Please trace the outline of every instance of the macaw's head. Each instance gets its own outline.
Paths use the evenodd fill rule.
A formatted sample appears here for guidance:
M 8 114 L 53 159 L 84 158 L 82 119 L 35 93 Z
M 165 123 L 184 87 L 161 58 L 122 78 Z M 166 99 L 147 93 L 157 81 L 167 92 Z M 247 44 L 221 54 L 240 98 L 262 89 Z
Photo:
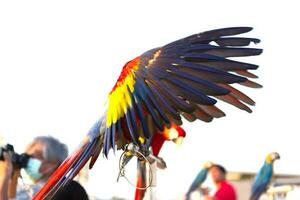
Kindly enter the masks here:
M 275 160 L 280 159 L 280 155 L 276 152 L 271 152 L 273 153 L 268 154 L 266 160 L 266 161 L 268 164 L 272 164 Z
M 209 161 L 208 161 L 204 163 L 203 168 L 205 169 L 209 169 L 215 164 L 213 162 Z
M 186 134 L 183 128 L 179 127 L 181 126 L 172 125 L 171 128 L 165 128 L 164 132 L 163 134 L 166 140 L 172 141 L 176 144 L 178 145 L 182 144 L 183 140 L 186 135 Z

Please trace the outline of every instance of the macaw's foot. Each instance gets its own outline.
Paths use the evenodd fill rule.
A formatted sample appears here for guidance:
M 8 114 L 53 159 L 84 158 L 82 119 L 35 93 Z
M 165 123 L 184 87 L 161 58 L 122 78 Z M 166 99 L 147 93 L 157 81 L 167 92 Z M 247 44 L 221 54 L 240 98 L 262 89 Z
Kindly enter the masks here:
M 166 163 L 163 159 L 163 158 L 156 156 L 152 155 L 154 154 L 149 154 L 148 158 L 147 156 L 148 161 L 152 164 L 154 162 L 156 162 L 157 167 L 161 169 L 166 169 L 167 167 Z

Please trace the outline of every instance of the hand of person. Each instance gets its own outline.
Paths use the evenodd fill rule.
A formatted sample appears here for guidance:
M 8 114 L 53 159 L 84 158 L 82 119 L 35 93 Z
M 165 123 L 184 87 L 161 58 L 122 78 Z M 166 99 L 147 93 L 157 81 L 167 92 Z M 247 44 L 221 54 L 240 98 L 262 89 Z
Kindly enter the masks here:
M 15 168 L 13 171 L 12 178 L 11 176 L 10 183 L 8 189 L 8 196 L 10 199 L 14 199 L 16 197 L 16 193 L 17 189 L 18 179 L 20 176 L 20 170 L 19 168 Z
M 8 199 L 8 193 L 9 183 L 13 170 L 13 168 L 10 157 L 5 151 L 3 154 L 4 160 L 1 160 L 0 163 L 0 199 L 4 200 Z
M 208 187 L 203 188 L 205 187 L 201 187 L 200 189 L 200 193 L 205 196 L 209 194 L 209 190 L 210 191 Z
M 5 180 L 3 179 L 9 180 L 11 178 L 13 170 L 13 168 L 12 164 L 11 159 L 8 153 L 4 152 L 3 153 L 4 160 L 1 160 L 0 163 L 0 179 Z
M 204 200 L 218 200 L 213 197 L 207 196 L 206 196 L 205 195 Z

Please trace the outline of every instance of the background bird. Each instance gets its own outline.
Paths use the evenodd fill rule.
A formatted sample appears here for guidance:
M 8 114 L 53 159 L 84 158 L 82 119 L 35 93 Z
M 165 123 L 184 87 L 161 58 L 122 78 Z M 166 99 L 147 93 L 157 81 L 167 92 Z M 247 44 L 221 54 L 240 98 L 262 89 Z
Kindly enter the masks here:
M 269 184 L 272 178 L 273 174 L 273 165 L 275 160 L 280 159 L 280 155 L 278 153 L 274 152 L 269 154 L 268 155 L 264 163 L 264 164 L 256 176 L 253 183 L 251 193 L 250 200 L 258 200 L 261 195 L 266 191 Z
M 251 113 L 249 106 L 255 104 L 253 100 L 233 86 L 234 83 L 253 88 L 258 88 L 262 86 L 248 79 L 258 77 L 248 70 L 256 70 L 258 65 L 230 59 L 232 57 L 241 57 L 258 55 L 262 53 L 261 49 L 246 47 L 251 43 L 259 43 L 260 39 L 235 36 L 251 31 L 251 27 L 233 27 L 208 31 L 190 36 L 148 51 L 125 64 L 116 83 L 108 96 L 103 115 L 96 123 L 83 140 L 79 147 L 58 169 L 35 197 L 35 200 L 50 196 L 75 176 L 90 159 L 90 169 L 102 151 L 106 158 L 110 149 L 125 150 L 129 143 L 142 151 L 145 155 L 149 154 L 149 149 L 153 139 L 156 134 L 163 131 L 165 127 L 170 128 L 172 124 L 182 125 L 182 117 L 189 121 L 194 121 L 198 119 L 209 122 L 216 118 L 222 117 L 226 114 L 216 106 L 217 99 Z
M 208 161 L 204 163 L 203 167 L 197 175 L 196 177 L 189 188 L 189 189 L 186 195 L 186 199 L 189 200 L 190 198 L 191 193 L 198 189 L 204 182 L 206 180 L 209 169 L 213 164 L 213 163 Z

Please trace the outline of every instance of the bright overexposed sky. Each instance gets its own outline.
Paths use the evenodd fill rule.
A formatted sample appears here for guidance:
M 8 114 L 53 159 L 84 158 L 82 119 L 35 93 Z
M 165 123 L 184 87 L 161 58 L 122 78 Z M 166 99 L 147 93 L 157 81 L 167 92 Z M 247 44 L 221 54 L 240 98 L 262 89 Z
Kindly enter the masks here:
M 275 170 L 278 173 L 300 174 L 299 115 L 299 76 L 300 72 L 299 59 L 300 34 L 299 21 L 300 16 L 297 1 L 232 1 L 208 1 L 192 0 L 180 1 L 170 0 L 158 1 L 124 0 L 96 1 L 72 1 L 54 0 L 50 1 L 0 1 L 0 135 L 7 142 L 13 143 L 20 153 L 26 144 L 36 135 L 52 135 L 69 145 L 70 150 L 74 149 L 92 125 L 102 113 L 107 94 L 112 87 L 125 63 L 145 51 L 192 34 L 211 29 L 233 26 L 251 26 L 255 29 L 245 36 L 261 38 L 262 42 L 256 46 L 264 49 L 264 53 L 260 56 L 248 60 L 261 66 L 255 73 L 260 77 L 258 81 L 265 87 L 261 89 L 243 89 L 258 103 L 250 114 L 226 105 L 220 105 L 228 116 L 207 124 L 203 122 L 189 123 L 183 125 L 188 134 L 181 147 L 177 147 L 171 143 L 164 146 L 161 155 L 167 163 L 168 169 L 158 172 L 156 193 L 159 199 L 175 199 L 185 192 L 204 161 L 210 160 L 222 164 L 230 171 L 258 171 L 267 153 L 274 151 L 280 152 L 282 159 L 276 163 Z M 114 195 L 132 199 L 133 189 L 123 180 L 116 184 L 119 154 L 111 153 L 108 160 L 101 157 L 90 174 L 90 180 L 87 187 L 88 192 L 103 198 L 108 198 Z M 133 174 L 135 165 L 133 163 L 129 169 Z

